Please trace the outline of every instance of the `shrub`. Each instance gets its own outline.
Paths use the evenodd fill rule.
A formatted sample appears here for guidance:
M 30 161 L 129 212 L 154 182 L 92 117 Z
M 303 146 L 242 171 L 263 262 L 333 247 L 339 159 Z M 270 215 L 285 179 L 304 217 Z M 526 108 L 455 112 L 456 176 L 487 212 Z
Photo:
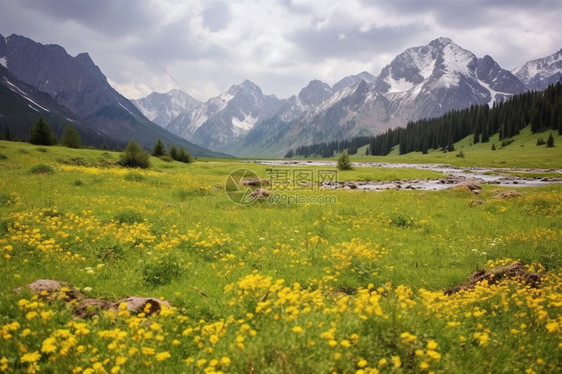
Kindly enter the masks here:
M 536 144 L 538 146 L 544 145 L 545 143 L 544 139 L 541 137 L 542 138 L 538 138 Z
M 0 154 L 0 160 L 6 160 L 7 158 L 8 157 L 3 154 Z
M 162 161 L 168 162 L 172 162 L 173 160 L 172 158 L 166 155 L 159 157 Z
M 146 168 L 150 167 L 149 159 L 150 155 L 145 151 L 132 139 L 128 144 L 125 150 L 121 155 L 120 160 L 120 164 L 125 167 L 138 168 Z
M 194 160 L 191 154 L 186 150 L 182 147 L 180 147 L 180 148 L 175 159 L 178 161 L 186 163 L 192 163 Z
M 30 169 L 30 173 L 35 174 L 50 174 L 54 173 L 54 169 L 52 166 L 45 164 L 39 164 L 34 166 Z
M 338 157 L 337 164 L 337 168 L 340 170 L 351 170 L 352 168 L 349 156 L 346 150 L 345 149 L 339 158 Z
M 509 145 L 514 142 L 514 139 L 506 139 L 502 140 L 501 146 L 504 147 L 505 147 Z

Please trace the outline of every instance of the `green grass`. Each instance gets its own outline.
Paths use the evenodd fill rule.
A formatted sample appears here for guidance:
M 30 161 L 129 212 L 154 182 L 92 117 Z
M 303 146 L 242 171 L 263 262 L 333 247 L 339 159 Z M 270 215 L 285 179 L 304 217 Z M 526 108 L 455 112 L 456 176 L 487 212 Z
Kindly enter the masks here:
M 116 165 L 119 153 L 50 147 L 47 152 L 34 152 L 37 147 L 22 143 L 0 142 L 4 157 L 0 163 L 0 371 L 25 372 L 36 363 L 43 372 L 100 371 L 143 372 L 323 373 L 330 372 L 424 372 L 426 363 L 435 372 L 554 372 L 560 364 L 562 205 L 562 186 L 519 189 L 523 196 L 507 199 L 497 197 L 504 189 L 486 185 L 478 196 L 466 190 L 425 191 L 365 191 L 306 189 L 271 190 L 287 197 L 323 198 L 326 204 L 276 204 L 264 200 L 245 206 L 233 204 L 222 189 L 230 171 L 248 167 L 264 179 L 271 170 L 295 170 L 233 160 L 201 159 L 191 165 L 152 158 L 150 170 L 129 170 Z M 72 315 L 73 307 L 59 299 L 48 302 L 26 292 L 16 294 L 12 290 L 40 278 L 64 280 L 88 297 L 118 300 L 131 295 L 168 299 L 175 309 L 156 316 L 99 313 L 99 318 L 80 320 Z M 464 282 L 474 270 L 519 260 L 546 275 L 540 289 L 534 291 L 512 281 L 446 298 L 441 291 Z M 358 168 L 337 174 L 339 180 L 386 180 L 440 177 L 441 173 L 411 169 Z M 519 159 L 512 164 L 543 167 L 544 161 Z M 49 165 L 54 173 L 29 173 L 34 165 Z M 331 168 L 300 168 L 315 172 Z
M 555 132 L 552 133 L 555 140 L 555 147 L 536 146 L 537 138 L 547 138 L 550 132 L 532 134 L 529 127 L 525 127 L 520 134 L 512 138 L 513 142 L 503 148 L 497 134 L 491 137 L 488 143 L 472 144 L 473 137 L 469 136 L 456 143 L 453 152 L 442 152 L 438 150 L 431 150 L 425 155 L 420 152 L 414 152 L 399 156 L 397 147 L 387 156 L 364 156 L 365 150 L 360 151 L 357 155 L 351 155 L 351 161 L 397 162 L 412 163 L 440 163 L 461 166 L 538 168 L 546 169 L 551 168 L 562 169 L 562 137 Z M 456 156 L 461 150 L 464 154 L 463 158 Z M 496 145 L 496 150 L 491 150 L 492 144 Z

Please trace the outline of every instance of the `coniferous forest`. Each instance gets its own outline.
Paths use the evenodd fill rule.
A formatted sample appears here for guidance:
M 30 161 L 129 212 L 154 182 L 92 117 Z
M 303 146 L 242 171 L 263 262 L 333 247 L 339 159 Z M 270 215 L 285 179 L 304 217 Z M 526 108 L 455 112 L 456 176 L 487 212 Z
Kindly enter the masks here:
M 562 86 L 560 82 L 542 91 L 531 91 L 514 96 L 506 101 L 494 102 L 491 108 L 488 104 L 478 106 L 474 105 L 465 109 L 452 111 L 438 118 L 424 119 L 408 123 L 405 127 L 390 129 L 384 133 L 373 136 L 363 136 L 341 141 L 326 142 L 299 147 L 288 152 L 284 157 L 330 157 L 345 150 L 350 154 L 356 154 L 358 148 L 369 144 L 367 154 L 379 156 L 388 155 L 394 146 L 399 146 L 399 153 L 404 154 L 412 152 L 419 152 L 426 153 L 431 149 L 439 149 L 453 152 L 455 143 L 472 134 L 474 144 L 481 142 L 485 143 L 489 141 L 489 137 L 499 133 L 500 140 L 506 140 L 518 134 L 523 128 L 530 126 L 533 133 L 552 129 L 562 135 Z

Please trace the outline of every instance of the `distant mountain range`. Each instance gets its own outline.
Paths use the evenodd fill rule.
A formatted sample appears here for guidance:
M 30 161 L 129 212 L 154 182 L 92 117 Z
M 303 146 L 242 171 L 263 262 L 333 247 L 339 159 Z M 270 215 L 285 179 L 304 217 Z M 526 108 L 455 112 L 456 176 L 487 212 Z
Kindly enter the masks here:
M 194 144 L 185 139 L 169 132 L 149 120 L 127 99 L 110 86 L 106 78 L 87 53 L 82 53 L 73 58 L 59 45 L 44 45 L 14 34 L 6 38 L 0 34 L 0 127 L 21 139 L 26 139 L 33 124 L 40 115 L 50 123 L 56 133 L 61 134 L 67 123 L 72 123 L 85 139 L 84 143 L 99 146 L 103 144 L 124 146 L 132 137 L 144 148 L 151 149 L 158 138 L 168 145 L 184 146 L 196 156 L 216 156 L 221 155 Z M 182 110 L 191 108 L 182 102 Z
M 199 104 L 192 99 L 189 107 L 174 109 L 179 113 L 174 119 L 158 122 L 161 126 L 178 135 L 210 149 L 240 156 L 269 157 L 282 157 L 288 149 L 303 145 L 346 138 L 359 135 L 373 135 L 418 119 L 436 117 L 451 110 L 466 108 L 472 105 L 491 104 L 527 90 L 542 90 L 550 84 L 560 81 L 562 73 L 562 50 L 544 58 L 528 62 L 512 71 L 504 70 L 490 55 L 479 58 L 447 38 L 439 38 L 424 46 L 409 48 L 391 61 L 376 77 L 366 72 L 344 78 L 332 86 L 314 79 L 297 95 L 285 99 L 264 95 L 259 87 L 249 81 L 233 86 L 224 94 Z M 172 96 L 177 96 L 177 92 L 171 91 L 168 99 L 151 100 L 152 95 L 132 102 L 147 116 L 164 117 L 170 112 Z
M 466 108 L 472 105 L 490 104 L 528 90 L 541 90 L 562 79 L 562 49 L 550 56 L 528 62 L 510 71 L 503 69 L 490 56 L 478 57 L 446 38 L 439 38 L 423 46 L 409 48 L 395 58 L 376 76 L 367 72 L 345 77 L 332 86 L 314 79 L 296 95 L 283 99 L 263 93 L 259 86 L 248 80 L 231 86 L 227 92 L 204 102 L 197 101 L 187 93 L 177 89 L 166 93 L 153 93 L 142 99 L 129 101 L 110 86 L 105 76 L 85 52 L 72 58 L 61 46 L 40 44 L 22 36 L 12 35 L 6 38 L 0 34 L 0 136 L 8 130 L 14 136 L 25 139 L 37 118 L 42 115 L 60 136 L 67 123 L 73 123 L 85 139 L 85 144 L 123 146 L 131 137 L 149 150 L 159 137 L 167 145 L 184 146 L 197 156 L 223 156 L 227 154 L 258 157 L 282 157 L 288 150 L 304 145 L 347 138 L 360 135 L 374 135 L 419 119 L 439 116 L 451 110 Z

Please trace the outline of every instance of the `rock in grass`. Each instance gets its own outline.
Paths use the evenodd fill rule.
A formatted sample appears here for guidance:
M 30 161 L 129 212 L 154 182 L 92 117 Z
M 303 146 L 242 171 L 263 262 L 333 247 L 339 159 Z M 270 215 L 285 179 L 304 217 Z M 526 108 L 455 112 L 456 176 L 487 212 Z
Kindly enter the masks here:
M 267 197 L 270 196 L 270 192 L 264 189 L 258 188 L 252 192 L 250 196 L 255 199 L 262 199 Z
M 55 280 L 45 279 L 39 279 L 27 285 L 27 288 L 36 294 L 46 299 L 51 300 L 55 298 L 60 294 L 64 300 L 68 301 L 75 300 L 79 300 L 83 298 L 83 295 L 78 291 L 69 286 L 69 284 L 65 282 L 60 282 Z M 23 290 L 23 286 L 18 288 L 14 289 L 14 292 L 19 293 Z
M 82 300 L 74 311 L 75 315 L 81 318 L 90 318 L 100 313 L 100 311 L 112 311 L 117 313 L 120 309 L 121 304 L 125 303 L 128 311 L 132 313 L 139 313 L 143 312 L 147 315 L 157 314 L 161 311 L 163 306 L 171 307 L 171 304 L 167 301 L 156 298 L 144 297 L 128 297 L 119 301 L 115 301 L 100 299 L 83 299 L 84 295 L 71 287 L 68 283 L 55 280 L 45 279 L 39 279 L 26 286 L 26 287 L 36 294 L 48 300 L 54 300 L 59 294 L 67 302 L 74 300 Z M 15 288 L 13 292 L 20 293 L 24 287 Z

